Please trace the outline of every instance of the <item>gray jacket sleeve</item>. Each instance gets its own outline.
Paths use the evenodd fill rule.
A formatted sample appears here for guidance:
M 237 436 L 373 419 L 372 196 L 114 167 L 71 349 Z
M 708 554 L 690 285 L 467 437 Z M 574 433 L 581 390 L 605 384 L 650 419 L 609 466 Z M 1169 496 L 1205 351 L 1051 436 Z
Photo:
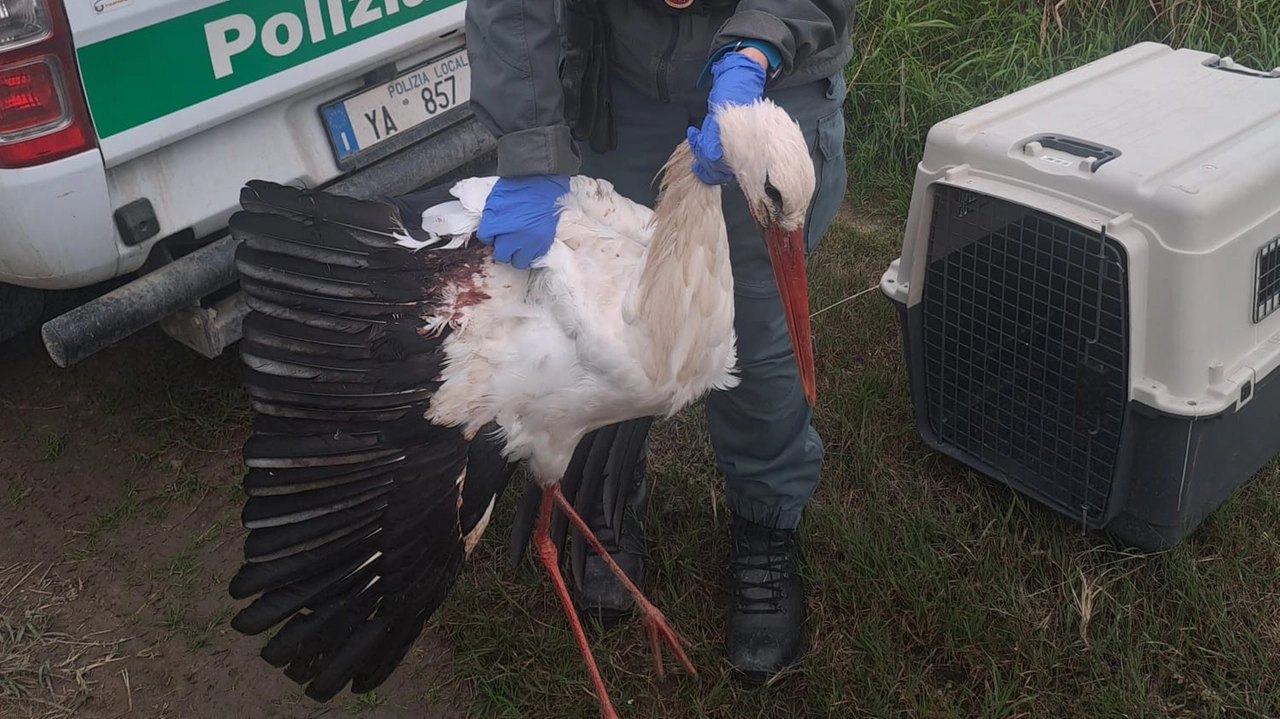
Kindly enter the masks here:
M 768 42 L 778 49 L 782 57 L 781 74 L 787 75 L 797 66 L 820 64 L 837 56 L 847 57 L 851 49 L 850 34 L 854 25 L 855 0 L 741 0 L 735 12 L 721 27 L 713 40 L 712 49 L 743 39 L 754 39 Z
M 580 167 L 580 156 L 564 119 L 563 94 L 558 71 L 560 39 L 556 15 L 556 3 L 545 0 L 469 0 L 466 7 L 465 24 L 472 81 L 471 108 L 477 117 L 498 140 L 498 174 L 507 177 L 547 174 L 576 174 Z

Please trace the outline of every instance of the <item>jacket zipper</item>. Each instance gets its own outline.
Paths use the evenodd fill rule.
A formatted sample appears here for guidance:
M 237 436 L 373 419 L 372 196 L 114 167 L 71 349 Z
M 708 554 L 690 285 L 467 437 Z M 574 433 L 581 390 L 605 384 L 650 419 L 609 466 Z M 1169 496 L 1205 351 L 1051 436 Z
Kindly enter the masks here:
M 670 101 L 668 82 L 668 76 L 670 59 L 676 48 L 679 36 L 679 24 L 680 16 L 672 16 L 671 34 L 668 45 L 658 63 L 657 76 L 657 85 L 659 100 L 664 103 Z

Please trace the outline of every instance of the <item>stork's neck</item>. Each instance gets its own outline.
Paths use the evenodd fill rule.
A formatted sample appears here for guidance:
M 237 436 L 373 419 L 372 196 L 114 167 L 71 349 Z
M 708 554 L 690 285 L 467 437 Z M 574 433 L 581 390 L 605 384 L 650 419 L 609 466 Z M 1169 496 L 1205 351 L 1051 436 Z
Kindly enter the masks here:
M 692 172 L 693 157 L 687 143 L 680 143 L 662 170 L 662 182 L 653 218 L 654 229 L 632 292 L 635 299 L 634 312 L 649 335 L 651 357 L 643 359 L 655 383 L 677 378 L 686 372 L 692 360 L 702 360 L 700 341 L 720 341 L 733 327 L 733 282 L 720 187 L 703 183 Z

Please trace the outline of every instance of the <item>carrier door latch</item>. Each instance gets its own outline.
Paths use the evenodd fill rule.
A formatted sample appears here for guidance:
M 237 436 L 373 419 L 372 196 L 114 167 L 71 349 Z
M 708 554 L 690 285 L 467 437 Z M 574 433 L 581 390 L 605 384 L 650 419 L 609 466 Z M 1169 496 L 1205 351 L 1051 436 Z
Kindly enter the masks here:
M 1023 153 L 1029 155 L 1038 155 L 1043 149 L 1051 149 L 1067 153 L 1078 157 L 1093 160 L 1089 165 L 1090 172 L 1096 172 L 1102 165 L 1119 157 L 1121 153 L 1118 149 L 1093 143 L 1063 135 L 1051 134 L 1044 134 L 1027 141 L 1022 148 Z

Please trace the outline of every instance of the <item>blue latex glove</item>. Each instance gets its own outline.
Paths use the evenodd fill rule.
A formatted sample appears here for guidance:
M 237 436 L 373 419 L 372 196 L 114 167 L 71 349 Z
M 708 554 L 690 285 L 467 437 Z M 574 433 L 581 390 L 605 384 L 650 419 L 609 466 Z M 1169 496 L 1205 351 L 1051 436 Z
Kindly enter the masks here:
M 748 104 L 762 97 L 766 76 L 765 69 L 756 61 L 738 52 L 728 52 L 713 64 L 711 69 L 713 80 L 708 100 L 709 112 L 700 129 L 693 127 L 687 129 L 687 138 L 694 154 L 693 173 L 706 184 L 726 184 L 734 180 L 732 171 L 724 160 L 720 137 L 720 129 L 715 117 L 715 111 L 718 106 L 732 104 Z
M 540 175 L 498 179 L 488 197 L 477 232 L 477 239 L 483 243 L 494 246 L 493 256 L 496 261 L 509 263 L 518 269 L 528 269 L 531 263 L 547 252 L 553 240 L 558 221 L 559 208 L 554 203 L 569 190 L 569 177 L 565 175 Z

